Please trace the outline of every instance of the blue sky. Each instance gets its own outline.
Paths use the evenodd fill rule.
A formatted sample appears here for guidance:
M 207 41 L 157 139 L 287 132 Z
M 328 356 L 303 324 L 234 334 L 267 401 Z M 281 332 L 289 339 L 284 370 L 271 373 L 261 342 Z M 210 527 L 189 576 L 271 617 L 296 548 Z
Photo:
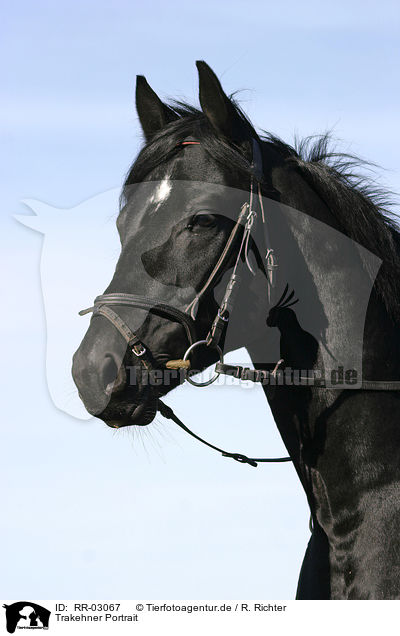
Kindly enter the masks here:
M 292 598 L 308 536 L 306 503 L 292 468 L 287 465 L 250 468 L 228 462 L 202 448 L 161 419 L 146 433 L 114 435 L 97 421 L 80 422 L 57 410 L 48 395 L 45 368 L 46 326 L 39 272 L 42 236 L 18 224 L 12 215 L 30 212 L 20 201 L 34 198 L 58 208 L 69 208 L 119 185 L 142 143 L 134 105 L 135 74 L 144 74 L 161 97 L 185 98 L 197 103 L 196 59 L 205 59 L 219 75 L 227 92 L 240 90 L 239 99 L 256 126 L 273 131 L 287 140 L 333 128 L 342 148 L 379 163 L 380 181 L 399 192 L 399 10 L 397 2 L 237 2 L 107 2 L 38 2 L 3 3 L 1 138 L 4 151 L 1 161 L 3 283 L 9 295 L 7 314 L 2 313 L 4 410 L 3 415 L 2 483 L 8 486 L 1 500 L 5 519 L 1 538 L 3 570 L 1 596 L 7 598 Z M 182 386 L 170 400 L 193 426 L 219 443 L 250 453 L 280 454 L 284 452 L 262 394 L 256 391 L 199 392 Z M 217 425 L 225 413 L 233 423 Z

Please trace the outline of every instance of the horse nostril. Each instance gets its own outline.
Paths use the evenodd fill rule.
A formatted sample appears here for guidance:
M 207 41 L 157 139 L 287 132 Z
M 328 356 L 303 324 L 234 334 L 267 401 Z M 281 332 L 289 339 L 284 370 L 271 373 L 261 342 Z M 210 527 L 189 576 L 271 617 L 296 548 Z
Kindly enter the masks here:
M 114 392 L 121 391 L 124 389 L 126 382 L 126 375 L 125 370 L 122 365 L 119 369 L 114 359 L 111 355 L 107 355 L 104 362 L 101 374 L 102 384 L 105 391 L 108 395 Z

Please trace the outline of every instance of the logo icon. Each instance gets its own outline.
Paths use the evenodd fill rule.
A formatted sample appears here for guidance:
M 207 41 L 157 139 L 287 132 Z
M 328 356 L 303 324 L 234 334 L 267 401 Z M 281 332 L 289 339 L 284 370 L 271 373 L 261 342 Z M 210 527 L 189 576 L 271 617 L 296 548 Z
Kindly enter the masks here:
M 10 605 L 4 604 L 3 606 L 6 611 L 7 632 L 14 633 L 16 629 L 48 629 L 49 621 L 51 612 L 45 608 L 35 603 L 26 601 L 20 601 Z

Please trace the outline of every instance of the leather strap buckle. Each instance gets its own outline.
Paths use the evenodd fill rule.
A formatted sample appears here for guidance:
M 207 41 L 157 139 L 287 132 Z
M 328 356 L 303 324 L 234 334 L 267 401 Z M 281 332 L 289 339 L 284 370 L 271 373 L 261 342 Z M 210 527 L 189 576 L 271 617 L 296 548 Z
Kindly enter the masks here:
M 140 343 L 135 344 L 131 347 L 131 351 L 133 352 L 135 356 L 140 357 L 144 356 L 147 350 L 146 349 L 143 344 L 139 342 Z

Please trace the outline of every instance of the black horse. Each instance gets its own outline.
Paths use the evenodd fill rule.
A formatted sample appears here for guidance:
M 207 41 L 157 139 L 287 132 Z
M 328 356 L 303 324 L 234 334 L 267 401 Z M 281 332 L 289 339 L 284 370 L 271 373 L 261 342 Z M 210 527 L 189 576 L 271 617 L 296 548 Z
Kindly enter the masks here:
M 328 360 L 360 338 L 363 382 L 352 386 L 264 386 L 273 416 L 306 493 L 312 516 L 312 534 L 301 570 L 297 599 L 387 599 L 400 598 L 400 394 L 394 382 L 400 378 L 400 235 L 381 198 L 365 181 L 354 177 L 356 159 L 329 151 L 327 135 L 294 149 L 272 135 L 259 136 L 237 105 L 224 93 L 216 76 L 204 62 L 198 62 L 201 111 L 182 103 L 164 104 L 140 75 L 137 81 L 136 105 L 146 142 L 125 181 L 118 224 L 122 247 L 115 274 L 103 297 L 97 299 L 91 324 L 73 360 L 73 376 L 87 410 L 111 426 L 146 425 L 154 418 L 161 397 L 181 382 L 184 352 L 194 341 L 207 341 L 193 351 L 191 362 L 200 370 L 217 361 L 217 343 L 229 350 L 245 346 L 259 371 L 270 361 L 266 343 L 271 333 L 280 336 L 288 359 L 326 373 Z M 247 214 L 237 223 L 240 207 L 228 212 L 221 193 L 227 190 L 253 197 L 247 210 L 263 199 L 298 212 L 292 225 L 280 220 L 271 225 L 270 241 L 279 263 L 275 289 L 278 297 L 288 283 L 300 300 L 296 308 L 311 308 L 317 328 L 310 334 L 289 306 L 281 308 L 281 317 L 271 311 L 276 300 L 271 275 L 276 262 L 264 259 L 263 235 L 248 233 L 253 219 Z M 314 221 L 366 248 L 359 256 L 359 268 L 343 251 L 313 240 L 311 230 Z M 222 309 L 217 289 L 225 286 L 239 262 L 243 271 L 235 303 L 240 315 L 237 321 L 228 301 Z M 173 359 L 180 372 L 152 383 L 144 380 L 144 371 L 165 370 Z M 362 254 L 368 250 L 382 261 L 377 277 Z M 359 288 L 372 280 L 361 323 Z M 171 197 L 178 187 L 184 188 L 174 219 Z M 160 237 L 148 241 L 147 249 L 138 248 L 164 224 Z M 307 282 L 303 291 L 295 284 L 300 270 Z M 185 292 L 193 288 L 195 299 L 185 306 Z M 229 317 L 233 320 L 229 340 L 223 322 Z M 297 224 L 302 215 L 310 221 Z M 154 298 L 147 306 L 143 296 Z M 348 325 L 362 325 L 352 332 Z M 161 300 L 154 299 L 164 289 Z

